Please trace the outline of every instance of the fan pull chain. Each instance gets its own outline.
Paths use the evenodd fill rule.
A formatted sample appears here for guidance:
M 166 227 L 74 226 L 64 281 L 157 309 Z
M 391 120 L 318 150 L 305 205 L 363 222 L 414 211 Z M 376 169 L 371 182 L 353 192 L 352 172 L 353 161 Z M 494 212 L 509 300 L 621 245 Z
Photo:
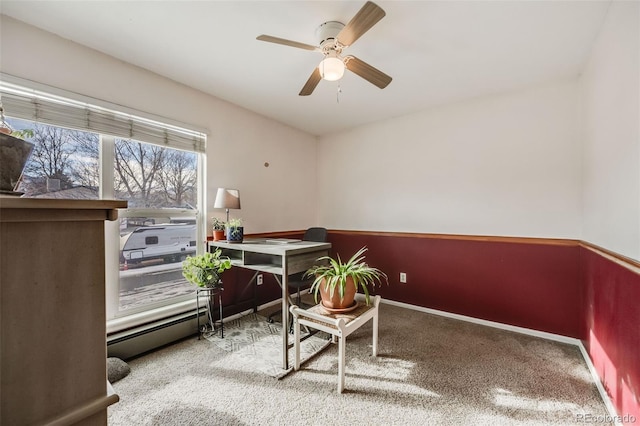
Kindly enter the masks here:
M 340 84 L 338 82 L 336 97 L 336 103 L 340 104 L 339 103 L 339 97 L 342 91 L 341 88 Z

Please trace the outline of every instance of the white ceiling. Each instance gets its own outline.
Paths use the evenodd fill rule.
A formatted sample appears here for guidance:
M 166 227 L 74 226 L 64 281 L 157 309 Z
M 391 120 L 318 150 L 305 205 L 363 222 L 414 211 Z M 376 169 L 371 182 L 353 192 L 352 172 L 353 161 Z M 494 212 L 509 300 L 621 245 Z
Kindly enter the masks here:
M 348 23 L 365 1 L 1 1 L 0 12 L 38 27 L 315 135 L 327 134 L 375 121 L 419 111 L 433 106 L 579 74 L 605 17 L 610 1 L 375 1 L 387 15 L 346 51 L 393 77 L 391 84 L 382 90 L 348 71 L 339 83 L 341 92 L 337 103 L 338 82 L 321 81 L 311 96 L 301 97 L 298 93 L 323 56 L 319 53 L 255 40 L 257 35 L 264 34 L 316 45 L 315 29 L 323 22 L 333 20 Z

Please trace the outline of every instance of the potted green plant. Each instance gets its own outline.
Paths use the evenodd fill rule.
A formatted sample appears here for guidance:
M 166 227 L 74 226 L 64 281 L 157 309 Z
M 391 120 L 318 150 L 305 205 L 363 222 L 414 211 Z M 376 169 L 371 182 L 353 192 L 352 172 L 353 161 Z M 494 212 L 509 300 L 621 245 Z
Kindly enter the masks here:
M 241 243 L 243 240 L 243 232 L 242 219 L 238 218 L 234 219 L 230 219 L 226 226 L 226 238 L 227 242 L 232 243 Z
M 200 287 L 207 287 L 214 288 L 220 286 L 220 275 L 226 270 L 231 268 L 231 260 L 227 257 L 221 255 L 222 251 L 219 249 L 212 253 L 208 252 L 201 255 L 187 257 L 182 266 L 182 274 L 189 282 Z
M 224 240 L 224 235 L 226 226 L 225 222 L 219 219 L 214 217 L 213 219 L 212 217 L 213 236 L 213 240 L 215 241 Z
M 319 292 L 322 299 L 322 304 L 328 311 L 347 311 L 355 308 L 358 304 L 354 301 L 356 290 L 361 289 L 365 296 L 366 305 L 370 304 L 368 285 L 375 286 L 381 284 L 383 279 L 388 283 L 388 277 L 384 272 L 364 262 L 364 254 L 367 250 L 366 246 L 359 249 L 348 261 L 343 262 L 338 254 L 336 259 L 326 256 L 317 259 L 321 264 L 315 265 L 306 272 L 306 276 L 315 277 L 310 289 L 317 303 Z

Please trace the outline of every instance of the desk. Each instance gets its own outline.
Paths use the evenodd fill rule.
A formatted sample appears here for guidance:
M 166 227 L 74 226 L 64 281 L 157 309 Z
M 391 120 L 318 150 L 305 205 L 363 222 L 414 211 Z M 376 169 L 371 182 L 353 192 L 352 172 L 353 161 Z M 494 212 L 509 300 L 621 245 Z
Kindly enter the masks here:
M 317 258 L 328 255 L 331 244 L 307 241 L 301 241 L 285 244 L 269 243 L 263 239 L 257 240 L 245 239 L 243 243 L 229 243 L 225 241 L 208 241 L 209 252 L 220 247 L 223 256 L 228 256 L 234 266 L 256 271 L 251 281 L 261 272 L 274 274 L 282 289 L 282 337 L 283 369 L 288 369 L 288 319 L 290 302 L 288 288 L 288 275 L 306 271 L 316 262 Z M 277 276 L 282 277 L 280 282 Z

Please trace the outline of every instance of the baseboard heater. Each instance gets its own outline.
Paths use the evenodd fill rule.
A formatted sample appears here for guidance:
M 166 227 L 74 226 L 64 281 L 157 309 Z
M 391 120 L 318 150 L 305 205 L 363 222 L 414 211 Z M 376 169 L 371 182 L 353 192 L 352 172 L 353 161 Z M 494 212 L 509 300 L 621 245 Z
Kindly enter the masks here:
M 107 336 L 107 353 L 109 357 L 115 357 L 126 360 L 140 355 L 163 346 L 193 335 L 197 334 L 197 328 L 196 313 L 192 311 L 186 313 L 180 314 L 147 324 L 118 332 Z M 200 323 L 206 322 L 206 308 L 202 307 L 199 312 L 200 317 Z

